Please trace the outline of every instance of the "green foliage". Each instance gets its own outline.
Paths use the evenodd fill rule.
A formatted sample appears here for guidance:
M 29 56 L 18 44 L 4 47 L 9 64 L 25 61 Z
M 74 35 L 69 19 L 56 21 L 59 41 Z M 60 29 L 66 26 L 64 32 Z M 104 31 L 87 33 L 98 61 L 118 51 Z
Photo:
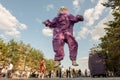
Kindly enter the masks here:
M 112 9 L 112 13 L 110 14 L 112 14 L 114 18 L 111 22 L 110 20 L 108 23 L 105 24 L 109 27 L 105 28 L 106 34 L 104 37 L 101 37 L 101 44 L 99 44 L 102 49 L 102 51 L 106 57 L 107 69 L 110 71 L 114 72 L 114 73 L 118 71 L 120 68 L 120 0 L 107 0 L 109 1 L 103 4 L 103 5 L 107 7 L 110 7 Z
M 44 53 L 43 55 L 42 51 L 36 49 L 31 47 L 30 44 L 25 44 L 21 41 L 17 42 L 13 40 L 15 39 L 13 39 L 7 42 L 4 42 L 1 38 L 0 40 L 0 57 L 1 55 L 0 60 L 0 64 L 5 64 L 11 62 L 12 62 L 14 66 L 14 70 L 25 70 L 25 66 L 29 67 L 29 68 L 38 70 L 39 68 L 39 62 L 41 58 L 44 58 Z M 52 59 L 50 60 L 45 59 L 47 70 L 53 69 L 54 61 Z

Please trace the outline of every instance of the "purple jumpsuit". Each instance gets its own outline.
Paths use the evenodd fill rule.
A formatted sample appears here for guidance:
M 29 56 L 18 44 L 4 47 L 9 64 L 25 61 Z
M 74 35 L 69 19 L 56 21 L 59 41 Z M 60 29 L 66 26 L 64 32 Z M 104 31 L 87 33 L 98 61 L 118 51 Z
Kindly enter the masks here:
M 55 56 L 54 60 L 57 61 L 61 61 L 64 57 L 64 44 L 67 43 L 69 48 L 70 55 L 70 59 L 73 61 L 74 60 L 76 60 L 78 45 L 78 44 L 73 36 L 73 29 L 74 23 L 78 22 L 79 21 L 83 21 L 83 17 L 79 15 L 75 16 L 74 16 L 71 14 L 61 13 L 51 21 L 47 20 L 45 21 L 45 25 L 50 28 L 53 28 L 53 42 L 52 40 L 54 52 L 56 53 Z

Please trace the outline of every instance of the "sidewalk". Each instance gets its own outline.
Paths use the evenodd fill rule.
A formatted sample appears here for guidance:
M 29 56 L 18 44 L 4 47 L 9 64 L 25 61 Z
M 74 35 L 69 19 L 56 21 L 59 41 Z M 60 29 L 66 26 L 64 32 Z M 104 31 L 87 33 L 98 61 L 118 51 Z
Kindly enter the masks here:
M 15 79 L 9 79 L 5 78 L 7 79 L 3 78 L 0 78 L 0 80 L 120 80 L 120 77 L 116 77 L 104 78 L 87 78 L 81 77 L 79 78 L 47 78 L 43 79 L 35 78 L 31 78 L 25 79 L 27 78 L 21 79 L 23 78 Z

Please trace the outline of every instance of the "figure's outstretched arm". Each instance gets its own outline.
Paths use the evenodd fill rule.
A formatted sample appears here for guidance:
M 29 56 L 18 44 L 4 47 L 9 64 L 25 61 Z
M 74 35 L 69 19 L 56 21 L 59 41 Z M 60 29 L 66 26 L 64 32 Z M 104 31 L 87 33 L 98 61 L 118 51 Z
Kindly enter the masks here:
M 82 15 L 78 15 L 75 17 L 79 20 L 77 21 L 83 21 L 84 19 Z
M 49 20 L 44 21 L 43 23 L 46 27 L 53 28 L 56 26 L 56 18 L 51 21 Z
M 70 14 L 69 18 L 70 20 L 71 21 L 75 23 L 79 21 L 83 21 L 84 19 L 82 15 L 80 15 L 74 16 Z

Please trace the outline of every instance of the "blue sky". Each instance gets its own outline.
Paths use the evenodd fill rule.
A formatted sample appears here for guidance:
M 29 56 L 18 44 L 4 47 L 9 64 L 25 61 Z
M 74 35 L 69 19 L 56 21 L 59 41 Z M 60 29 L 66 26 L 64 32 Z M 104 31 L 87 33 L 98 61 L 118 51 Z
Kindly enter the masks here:
M 79 45 L 78 50 L 77 63 L 78 61 L 79 65 L 77 68 L 79 68 L 83 70 L 86 68 L 88 68 L 87 65 L 88 56 L 90 49 L 91 48 L 92 48 L 95 43 L 96 46 L 99 42 L 100 44 L 99 38 L 105 34 L 104 28 L 107 26 L 103 25 L 103 23 L 107 22 L 109 19 L 110 21 L 112 17 L 110 14 L 110 9 L 106 8 L 101 5 L 101 3 L 103 3 L 108 0 L 0 0 L 0 38 L 5 39 L 3 40 L 7 41 L 14 38 L 14 39 L 18 41 L 22 40 L 26 45 L 27 43 L 31 44 L 31 46 L 41 50 L 44 54 L 45 57 L 49 59 L 53 59 L 55 53 L 53 52 L 52 43 L 52 30 L 48 28 L 45 27 L 41 22 L 48 19 L 52 20 L 57 14 L 57 10 L 62 6 L 68 7 L 69 9 L 69 13 L 75 15 L 79 14 L 84 16 L 84 22 L 80 22 L 74 25 L 74 35 Z M 62 65 L 66 68 L 71 67 L 69 66 L 73 67 L 69 58 L 69 53 L 67 44 L 66 44 L 64 49 L 65 51 L 65 56 L 63 62 L 62 60 Z

